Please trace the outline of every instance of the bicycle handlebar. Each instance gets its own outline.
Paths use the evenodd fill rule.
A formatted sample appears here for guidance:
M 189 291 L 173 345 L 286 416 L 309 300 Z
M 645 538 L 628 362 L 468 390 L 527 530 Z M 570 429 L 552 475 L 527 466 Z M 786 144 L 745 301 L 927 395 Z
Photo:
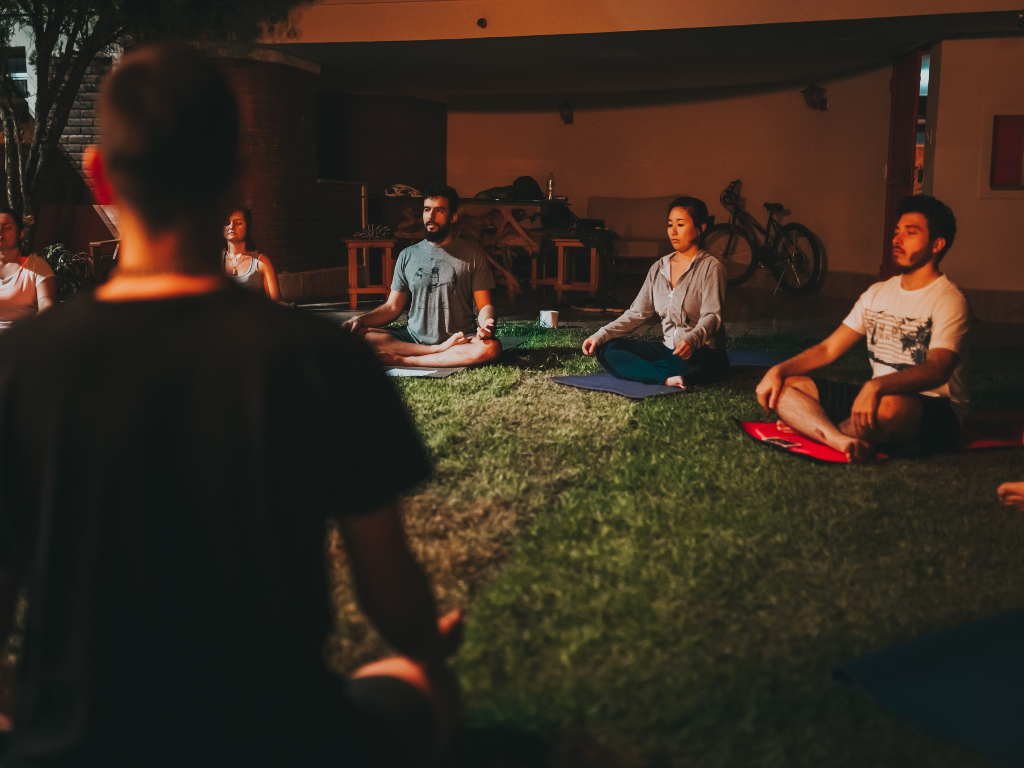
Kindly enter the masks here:
M 738 188 L 742 181 L 738 179 L 730 183 L 726 189 L 720 194 L 720 201 L 726 209 L 731 209 L 737 205 L 739 201 Z

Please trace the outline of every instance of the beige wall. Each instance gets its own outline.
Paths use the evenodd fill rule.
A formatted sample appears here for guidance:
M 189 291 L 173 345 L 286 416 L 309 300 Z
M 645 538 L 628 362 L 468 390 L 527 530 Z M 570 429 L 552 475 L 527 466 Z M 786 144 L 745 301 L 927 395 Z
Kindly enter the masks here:
M 881 262 L 884 194 L 883 170 L 887 155 L 890 69 L 823 84 L 828 89 L 828 112 L 808 110 L 798 90 L 692 103 L 634 108 L 577 111 L 573 125 L 564 125 L 555 111 L 540 113 L 448 113 L 448 180 L 466 197 L 493 186 L 510 184 L 516 176 L 531 175 L 543 185 L 550 170 L 556 175 L 556 194 L 568 195 L 576 212 L 584 216 L 589 196 L 648 197 L 686 192 L 703 198 L 720 221 L 727 216 L 717 197 L 730 180 L 742 177 L 747 209 L 764 223 L 763 201 L 782 202 L 793 212 L 785 221 L 798 221 L 810 227 L 826 245 L 830 270 L 877 274 Z
M 933 141 L 926 154 L 925 189 L 951 206 L 958 219 L 958 238 L 943 267 L 952 280 L 965 288 L 1024 291 L 1024 192 L 993 192 L 987 188 L 993 114 L 1024 114 L 1024 38 L 944 41 L 934 49 L 928 125 Z
M 296 10 L 292 17 L 294 36 L 287 36 L 283 29 L 266 40 L 282 43 L 417 40 L 568 34 L 703 27 L 974 12 L 1019 10 L 1017 0 L 829 0 L 714 0 L 550 0 L 317 0 Z M 486 30 L 476 25 L 479 18 L 487 18 Z

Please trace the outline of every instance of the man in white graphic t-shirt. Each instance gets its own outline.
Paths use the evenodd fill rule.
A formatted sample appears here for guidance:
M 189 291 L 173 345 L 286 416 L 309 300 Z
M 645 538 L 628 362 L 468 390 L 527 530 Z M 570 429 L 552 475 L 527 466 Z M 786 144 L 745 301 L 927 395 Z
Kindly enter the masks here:
M 825 341 L 770 369 L 756 389 L 759 404 L 778 413 L 781 428 L 787 428 L 840 450 L 854 463 L 870 461 L 880 449 L 889 454 L 929 453 L 954 448 L 959 443 L 960 425 L 970 405 L 962 371 L 968 355 L 967 333 L 971 322 L 969 306 L 960 289 L 938 270 L 941 261 L 952 245 L 956 232 L 956 219 L 949 207 L 931 196 L 919 195 L 902 199 L 896 212 L 900 215 L 893 241 L 893 256 L 900 274 L 874 285 L 863 294 L 841 326 Z M 834 362 L 865 336 L 874 377 L 862 386 L 802 375 Z

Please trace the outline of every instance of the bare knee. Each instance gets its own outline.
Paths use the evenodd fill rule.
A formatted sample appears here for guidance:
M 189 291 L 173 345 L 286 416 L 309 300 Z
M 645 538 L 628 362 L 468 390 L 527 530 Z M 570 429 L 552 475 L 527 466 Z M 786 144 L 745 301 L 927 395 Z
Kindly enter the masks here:
M 482 363 L 491 361 L 497 358 L 500 354 L 502 349 L 500 342 L 494 339 L 480 340 L 481 349 L 478 353 L 476 362 Z
M 806 376 L 799 375 L 797 376 L 791 376 L 784 379 L 782 391 L 780 397 L 787 395 L 787 390 L 799 392 L 817 401 L 819 398 L 818 390 L 813 380 Z
M 907 440 L 913 439 L 919 430 L 923 411 L 923 407 L 916 397 L 894 395 L 892 396 L 883 396 L 879 404 L 877 416 L 878 429 L 885 434 L 888 439 Z
M 881 422 L 887 423 L 912 419 L 921 415 L 922 407 L 916 398 L 897 395 L 886 395 L 880 399 L 878 411 L 878 417 Z
M 842 424 L 843 431 L 850 436 L 878 445 L 888 443 L 901 444 L 912 441 L 918 436 L 922 412 L 922 407 L 916 398 L 900 395 L 884 396 L 879 402 L 874 427 L 854 424 L 852 418 Z
M 392 338 L 391 334 L 383 330 L 372 328 L 360 328 L 355 332 L 374 348 L 378 348 Z

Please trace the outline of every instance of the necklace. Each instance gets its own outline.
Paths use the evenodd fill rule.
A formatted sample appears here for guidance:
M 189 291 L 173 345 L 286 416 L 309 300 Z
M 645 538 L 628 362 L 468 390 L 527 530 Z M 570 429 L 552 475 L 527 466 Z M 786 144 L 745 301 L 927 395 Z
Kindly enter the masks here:
M 225 253 L 225 260 L 230 262 L 232 276 L 238 276 L 238 266 L 244 257 L 250 256 L 249 251 L 244 251 L 236 257 L 232 258 L 229 253 Z

